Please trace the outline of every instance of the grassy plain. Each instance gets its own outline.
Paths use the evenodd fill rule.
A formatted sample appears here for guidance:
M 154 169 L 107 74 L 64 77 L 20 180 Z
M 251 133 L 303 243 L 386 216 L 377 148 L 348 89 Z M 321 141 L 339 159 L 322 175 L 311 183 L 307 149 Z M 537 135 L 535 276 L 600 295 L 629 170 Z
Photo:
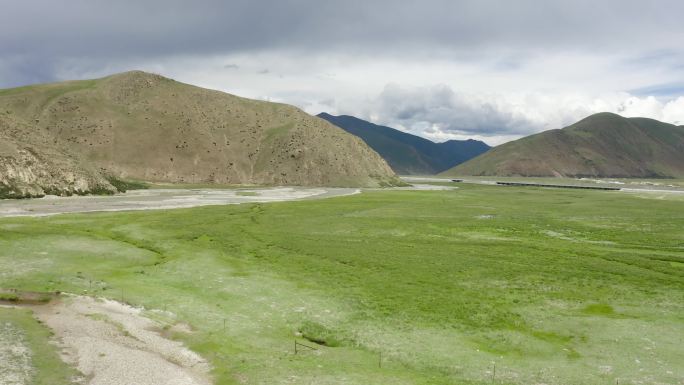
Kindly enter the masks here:
M 175 335 L 213 362 L 217 383 L 313 384 L 615 384 L 684 384 L 684 203 L 677 195 L 507 187 L 462 184 L 454 191 L 369 191 L 353 196 L 314 201 L 203 207 L 183 210 L 65 215 L 43 218 L 6 218 L 0 222 L 0 286 L 31 290 L 88 292 L 163 311 L 148 311 L 148 315 L 163 322 L 183 321 L 192 325 L 195 333 Z M 294 351 L 294 340 L 317 348 Z

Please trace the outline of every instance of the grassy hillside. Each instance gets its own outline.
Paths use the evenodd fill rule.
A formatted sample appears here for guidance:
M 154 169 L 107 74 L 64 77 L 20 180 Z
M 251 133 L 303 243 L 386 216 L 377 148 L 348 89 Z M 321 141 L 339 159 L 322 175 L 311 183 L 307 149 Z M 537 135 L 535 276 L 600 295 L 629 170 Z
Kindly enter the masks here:
M 292 106 L 246 99 L 220 92 L 187 85 L 160 76 L 134 71 L 95 80 L 75 81 L 0 90 L 0 112 L 20 123 L 14 127 L 25 128 L 21 133 L 36 132 L 51 139 L 55 147 L 67 149 L 73 156 L 82 158 L 100 172 L 122 179 L 146 180 L 159 182 L 287 185 L 370 186 L 392 183 L 394 174 L 384 161 L 359 139 L 320 119 L 311 116 Z
M 396 173 L 405 175 L 416 174 L 436 174 L 468 160 L 488 150 L 489 146 L 480 141 L 472 140 L 459 141 L 451 140 L 442 143 L 438 143 L 388 127 L 376 125 L 366 121 L 350 116 L 334 116 L 326 113 L 322 113 L 317 116 L 326 120 L 361 138 L 384 158 Z
M 0 220 L 0 264 L 12 267 L 1 272 L 1 285 L 29 290 L 59 290 L 80 293 L 84 291 L 145 306 L 147 314 L 165 323 L 187 321 L 195 332 L 175 334 L 213 363 L 217 384 L 534 384 L 565 385 L 608 384 L 680 384 L 684 370 L 683 334 L 684 316 L 684 200 L 678 195 L 536 189 L 467 184 L 454 191 L 374 191 L 348 197 L 316 201 L 212 207 L 183 210 L 67 215 L 45 218 L 9 218 Z M 294 339 L 319 349 L 294 353 Z M 172 311 L 172 316 L 153 309 Z
M 669 124 L 646 118 L 626 118 L 610 113 L 599 113 L 591 116 L 563 129 L 544 132 L 501 145 L 482 155 L 445 172 L 446 175 L 550 176 L 581 177 L 586 176 L 609 177 L 636 177 L 649 178 L 680 177 L 684 176 L 684 127 Z

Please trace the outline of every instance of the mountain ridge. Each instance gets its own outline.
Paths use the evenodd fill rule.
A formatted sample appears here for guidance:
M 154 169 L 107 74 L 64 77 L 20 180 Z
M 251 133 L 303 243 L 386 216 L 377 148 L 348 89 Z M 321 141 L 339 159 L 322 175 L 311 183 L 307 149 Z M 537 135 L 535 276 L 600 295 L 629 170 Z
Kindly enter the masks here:
M 626 118 L 616 114 L 604 112 L 592 115 L 564 128 L 549 130 L 500 145 L 486 153 L 444 172 L 445 176 L 467 175 L 484 176 L 584 177 L 612 177 L 671 178 L 684 177 L 684 126 L 678 126 L 647 118 Z
M 483 142 L 471 139 L 462 141 L 452 140 L 440 143 L 436 143 L 424 138 L 385 126 L 378 125 L 350 115 L 342 115 L 336 116 L 326 113 L 321 113 L 317 116 L 334 124 L 352 134 L 361 138 L 384 158 L 397 174 L 437 174 L 486 151 L 490 148 Z

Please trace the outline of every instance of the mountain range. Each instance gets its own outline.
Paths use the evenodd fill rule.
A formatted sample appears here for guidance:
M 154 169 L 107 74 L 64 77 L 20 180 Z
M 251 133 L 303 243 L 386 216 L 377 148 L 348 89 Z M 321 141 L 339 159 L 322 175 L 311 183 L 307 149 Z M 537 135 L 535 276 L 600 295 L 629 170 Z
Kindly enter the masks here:
M 489 176 L 579 177 L 628 177 L 651 178 L 684 178 L 684 126 L 678 126 L 646 118 L 627 118 L 611 113 L 597 113 L 565 128 L 547 131 L 500 145 L 481 155 L 442 173 L 446 176 L 472 175 Z
M 348 115 L 335 116 L 327 113 L 322 113 L 317 116 L 328 121 L 350 133 L 359 137 L 382 156 L 397 174 L 436 174 L 468 160 L 487 151 L 490 147 L 483 142 L 475 140 L 451 140 L 440 143 L 436 143 L 424 138 L 403 132 L 393 128 L 379 125 Z
M 46 194 L 68 195 L 73 193 L 116 192 L 114 180 L 135 180 L 182 183 L 201 183 L 324 186 L 378 186 L 398 183 L 395 174 L 383 159 L 360 139 L 323 120 L 309 115 L 294 106 L 247 99 L 225 93 L 184 84 L 161 76 L 139 71 L 133 71 L 93 80 L 71 81 L 0 90 L 0 195 L 7 197 L 40 196 Z
M 249 99 L 185 84 L 161 76 L 138 71 L 132 71 L 97 79 L 36 85 L 0 90 L 0 197 L 19 197 L 117 192 L 129 181 L 189 183 L 322 186 L 389 186 L 401 183 L 395 174 L 421 174 L 501 176 L 684 178 L 684 127 L 644 118 L 627 118 L 611 113 L 595 114 L 567 127 L 539 133 L 492 148 L 480 141 L 472 140 L 438 143 L 388 127 L 378 125 L 350 116 L 335 116 L 325 113 L 314 117 L 293 106 Z

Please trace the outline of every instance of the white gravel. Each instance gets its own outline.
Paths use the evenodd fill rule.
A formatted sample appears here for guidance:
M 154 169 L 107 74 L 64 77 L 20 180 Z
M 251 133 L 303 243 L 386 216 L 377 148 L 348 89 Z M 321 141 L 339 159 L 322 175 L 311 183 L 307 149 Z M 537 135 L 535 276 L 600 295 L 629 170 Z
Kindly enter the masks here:
M 0 385 L 29 385 L 33 373 L 31 356 L 31 352 L 26 343 L 25 337 L 21 329 L 9 322 L 0 322 Z
M 623 188 L 620 190 L 624 192 L 637 193 L 655 193 L 676 194 L 684 194 L 684 190 L 677 190 L 657 189 L 635 188 Z
M 62 349 L 62 359 L 75 367 L 83 374 L 83 383 L 91 385 L 211 385 L 209 364 L 200 356 L 185 347 L 179 342 L 166 339 L 156 331 L 161 329 L 159 324 L 141 315 L 141 310 L 110 300 L 97 300 L 89 297 L 73 296 L 51 305 L 34 307 L 35 315 L 53 330 Z
M 46 216 L 66 213 L 108 211 L 123 211 L 185 208 L 210 205 L 220 205 L 261 202 L 272 202 L 330 197 L 348 195 L 359 193 L 360 189 L 348 188 L 313 188 L 275 187 L 273 188 L 236 189 L 166 189 L 132 190 L 123 194 L 119 194 L 112 196 L 79 196 L 67 197 L 47 196 L 43 198 L 13 200 L 0 200 L 0 217 L 31 216 Z

